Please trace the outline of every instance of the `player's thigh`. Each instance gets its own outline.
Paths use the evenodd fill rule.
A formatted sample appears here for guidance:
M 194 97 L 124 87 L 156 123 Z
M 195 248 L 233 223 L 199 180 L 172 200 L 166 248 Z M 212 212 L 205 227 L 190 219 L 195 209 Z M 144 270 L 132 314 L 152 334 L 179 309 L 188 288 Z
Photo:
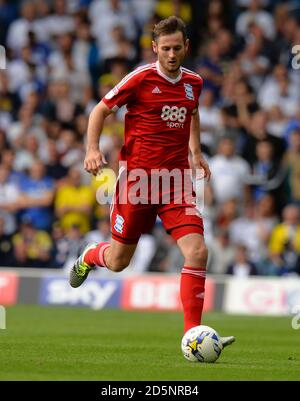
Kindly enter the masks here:
M 149 203 L 141 204 L 143 203 L 133 204 L 130 201 L 122 202 L 118 192 L 116 191 L 111 207 L 111 213 L 110 217 L 111 221 L 111 228 L 112 238 L 116 241 L 126 245 L 136 244 L 143 233 L 150 232 L 153 227 L 154 226 L 157 214 L 157 206 Z
M 186 266 L 204 268 L 206 264 L 207 256 L 207 249 L 205 245 L 203 234 L 204 234 L 203 223 L 202 217 L 198 212 L 196 208 L 189 206 L 174 206 L 170 205 L 170 207 L 163 207 L 162 211 L 159 215 L 168 234 L 170 234 L 177 243 L 185 259 Z
M 127 267 L 133 255 L 140 237 L 142 234 L 150 231 L 155 223 L 156 215 L 156 210 L 150 205 L 142 205 L 120 204 L 116 203 L 111 214 L 111 224 L 112 240 L 110 249 L 105 258 L 106 264 L 111 270 L 120 271 Z
M 204 229 L 202 217 L 199 213 L 195 207 L 182 205 L 178 205 L 178 206 L 170 204 L 171 205 L 165 205 L 159 208 L 158 213 L 159 217 L 160 217 L 164 227 L 168 234 L 170 234 L 175 241 L 184 236 L 191 233 L 201 234 L 203 236 Z

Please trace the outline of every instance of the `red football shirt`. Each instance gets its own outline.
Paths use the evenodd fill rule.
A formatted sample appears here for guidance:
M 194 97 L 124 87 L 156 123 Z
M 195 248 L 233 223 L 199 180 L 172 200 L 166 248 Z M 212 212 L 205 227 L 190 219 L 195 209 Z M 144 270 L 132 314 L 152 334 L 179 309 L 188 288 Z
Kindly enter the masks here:
M 177 168 L 182 169 L 189 168 L 188 157 L 188 147 L 192 112 L 198 107 L 198 101 L 203 83 L 202 78 L 197 74 L 181 66 L 179 76 L 174 79 L 167 76 L 160 71 L 158 62 L 137 68 L 128 75 L 107 94 L 102 100 L 111 110 L 115 111 L 123 105 L 127 105 L 127 112 L 125 116 L 125 142 L 119 159 L 127 161 L 129 170 L 136 168 L 150 169 L 165 168 L 170 169 Z

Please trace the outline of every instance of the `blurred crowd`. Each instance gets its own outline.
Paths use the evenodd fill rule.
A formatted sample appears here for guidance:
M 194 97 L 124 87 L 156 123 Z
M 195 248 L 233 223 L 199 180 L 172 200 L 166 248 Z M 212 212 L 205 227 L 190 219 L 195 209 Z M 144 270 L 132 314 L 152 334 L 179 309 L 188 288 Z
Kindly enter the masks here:
M 110 239 L 109 205 L 99 205 L 95 199 L 99 182 L 83 171 L 87 124 L 90 111 L 108 91 L 136 66 L 155 61 L 151 46 L 151 33 L 154 23 L 170 15 L 177 15 L 185 21 L 191 41 L 190 51 L 185 65 L 203 76 L 204 86 L 200 101 L 201 137 L 202 149 L 209 162 L 212 172 L 211 182 L 205 185 L 205 206 L 204 210 L 205 236 L 209 251 L 208 271 L 213 274 L 252 275 L 300 275 L 300 69 L 294 68 L 292 47 L 300 44 L 300 1 L 260 0 L 37 0 L 14 1 L 0 0 L 0 43 L 6 50 L 6 68 L 0 70 L 0 266 L 67 268 L 74 262 L 84 243 L 92 241 L 106 241 Z M 134 271 L 178 272 L 182 268 L 183 258 L 158 219 L 152 233 L 142 236 L 130 267 Z M 118 154 L 123 142 L 123 123 L 125 110 L 123 108 L 106 119 L 100 144 L 110 167 L 116 171 L 118 167 Z

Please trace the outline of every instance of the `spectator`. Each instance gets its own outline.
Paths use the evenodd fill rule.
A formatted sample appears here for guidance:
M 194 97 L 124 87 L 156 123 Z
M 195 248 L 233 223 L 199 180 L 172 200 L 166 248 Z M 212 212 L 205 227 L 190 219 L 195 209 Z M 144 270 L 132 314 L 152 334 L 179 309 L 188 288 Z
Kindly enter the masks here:
M 73 128 L 75 119 L 83 110 L 79 103 L 75 102 L 71 97 L 71 87 L 67 77 L 62 77 L 56 78 L 51 81 L 49 89 L 49 97 L 47 97 L 45 102 L 43 105 L 43 113 L 45 117 L 48 121 L 54 120 L 59 122 L 66 127 Z
M 20 106 L 20 100 L 18 94 L 11 88 L 10 79 L 8 75 L 7 71 L 0 69 L 0 129 L 5 129 L 5 130 L 9 129 L 13 121 L 16 117 L 18 110 Z
M 56 233 L 56 237 L 55 246 L 56 250 L 54 263 L 56 267 L 61 267 L 67 270 L 72 266 L 80 253 L 82 248 L 84 245 L 83 238 L 79 226 L 73 225 L 65 230 L 62 236 L 58 236 L 58 233 Z M 56 230 L 60 230 L 57 227 Z
M 40 123 L 39 119 L 32 108 L 25 101 L 22 105 L 18 113 L 18 117 L 9 127 L 7 131 L 7 138 L 9 143 L 11 147 L 18 149 L 22 148 L 22 143 L 28 131 L 38 139 L 42 141 L 46 139 L 45 133 L 38 123 Z
M 200 102 L 199 113 L 200 113 L 201 129 L 201 143 L 205 149 L 208 149 L 208 154 L 212 154 L 214 151 L 214 144 L 217 138 L 220 133 L 222 127 L 222 123 L 220 109 L 215 105 L 214 92 L 208 89 L 203 91 Z
M 283 138 L 286 128 L 288 120 L 278 105 L 273 105 L 268 112 L 268 121 L 266 127 L 267 130 L 271 135 L 276 137 Z
M 147 271 L 149 267 L 151 261 L 156 251 L 156 247 L 155 240 L 152 235 L 148 234 L 143 234 L 140 239 L 140 241 L 137 247 L 134 255 L 130 263 L 129 268 L 133 271 L 137 273 L 142 273 Z M 168 271 L 170 271 L 174 264 L 175 263 L 170 263 Z
M 279 58 L 281 63 L 290 68 L 291 66 L 291 54 L 290 50 L 293 46 L 295 40 L 297 31 L 299 28 L 299 22 L 296 15 L 289 10 L 290 6 L 287 4 L 279 4 L 276 10 L 277 12 L 277 28 L 278 34 L 277 43 L 280 54 Z
M 109 216 L 107 216 L 100 219 L 98 220 L 96 225 L 96 229 L 88 232 L 85 236 L 84 239 L 85 244 L 87 244 L 91 242 L 98 242 L 96 243 L 102 242 L 106 242 L 110 240 L 111 239 L 110 224 L 110 220 Z
M 234 262 L 228 269 L 227 274 L 242 278 L 249 276 L 253 276 L 257 275 L 257 271 L 255 265 L 249 261 L 248 257 L 247 256 L 247 250 L 245 246 L 243 245 L 237 245 L 236 247 L 235 258 Z
M 80 104 L 82 93 L 86 87 L 90 85 L 90 77 L 88 69 L 82 69 L 82 65 L 79 64 L 78 59 L 78 55 L 76 55 L 74 46 L 73 37 L 70 33 L 63 33 L 58 38 L 59 47 L 49 56 L 50 78 L 61 81 L 60 92 L 60 96 L 67 100 L 70 94 L 72 102 Z M 77 50 L 78 46 L 76 46 Z
M 39 153 L 39 143 L 35 135 L 29 133 L 25 136 L 20 139 L 19 144 L 19 148 L 17 149 L 16 156 L 14 162 L 14 167 L 16 171 L 21 171 L 30 170 L 36 159 L 40 158 L 41 156 Z
M 145 24 L 151 19 L 152 15 L 153 15 L 156 2 L 156 0 L 132 0 L 130 1 L 131 5 L 131 12 L 134 16 L 136 22 L 139 28 L 142 29 Z
M 181 18 L 185 23 L 189 23 L 190 22 L 192 17 L 191 12 L 191 7 L 188 1 L 176 0 L 158 0 L 156 5 L 155 12 L 159 17 L 161 19 L 167 18 L 167 17 L 171 15 L 175 15 Z
M 252 114 L 249 125 L 246 131 L 246 134 L 243 139 L 242 151 L 241 152 L 243 158 L 247 160 L 249 164 L 253 166 L 256 160 L 256 147 L 257 143 L 263 140 L 267 140 L 272 143 L 273 149 L 273 155 L 274 159 L 277 162 L 281 160 L 284 153 L 286 147 L 285 142 L 282 138 L 279 138 L 269 134 L 267 131 L 267 114 L 260 109 Z
M 6 137 L 6 132 L 0 128 L 0 153 L 1 153 L 7 149 L 8 147 L 8 143 Z
M 21 181 L 25 178 L 25 174 L 24 172 L 16 171 L 14 168 L 15 155 L 16 153 L 13 149 L 9 148 L 5 148 L 0 156 L 1 158 L 1 163 L 9 172 L 9 176 L 8 180 L 10 183 L 14 183 L 19 189 Z
M 44 82 L 46 78 L 46 73 L 45 69 L 43 65 L 39 66 L 34 62 L 31 49 L 29 45 L 21 47 L 19 57 L 8 61 L 7 66 L 7 71 L 10 81 L 11 89 L 15 91 L 22 100 L 24 101 L 30 92 L 34 91 L 41 92 L 44 86 Z
M 67 242 L 64 237 L 64 232 L 62 228 L 59 223 L 60 222 L 55 221 L 52 226 L 51 237 L 53 242 L 51 252 L 51 267 L 56 268 L 62 268 L 67 258 L 68 249 L 68 245 Z
M 21 220 L 19 231 L 14 235 L 12 239 L 14 250 L 14 266 L 48 267 L 51 257 L 52 239 L 46 231 L 36 229 L 28 216 L 23 216 Z
M 56 181 L 62 179 L 66 176 L 68 171 L 67 167 L 63 166 L 60 160 L 60 156 L 57 147 L 55 140 L 49 139 L 47 142 L 47 149 L 46 149 L 44 157 L 46 161 L 46 176 L 47 176 Z
M 255 21 L 263 30 L 266 37 L 271 40 L 275 38 L 275 26 L 274 21 L 272 15 L 268 12 L 261 9 L 261 0 L 251 0 L 248 5 L 248 9 L 239 15 L 236 21 L 236 32 L 243 37 L 247 37 L 249 30 L 249 25 Z
M 289 136 L 289 146 L 285 155 L 284 161 L 285 165 L 288 170 L 287 182 L 289 187 L 290 196 L 290 200 L 297 202 L 300 206 L 300 178 L 299 180 L 300 174 L 300 128 L 292 131 Z
M 156 248 L 149 266 L 148 267 L 148 271 L 161 272 L 179 272 L 183 264 L 184 260 L 182 255 L 176 246 L 172 237 L 165 233 L 162 228 L 158 222 L 154 228 L 154 233 L 156 241 Z
M 269 255 L 268 246 L 272 231 L 278 222 L 279 220 L 276 214 L 275 207 L 275 198 L 269 194 L 265 194 L 259 201 L 255 213 L 255 220 L 252 240 L 249 247 L 251 261 L 255 263 L 257 270 L 260 275 L 271 275 L 273 276 L 277 274 L 277 270 L 269 259 Z
M 90 223 L 95 202 L 94 193 L 90 186 L 82 185 L 81 171 L 76 167 L 71 167 L 67 176 L 65 184 L 58 189 L 56 195 L 54 206 L 56 215 L 59 220 L 61 227 L 65 230 L 67 230 L 74 226 L 78 226 L 82 234 L 87 233 L 90 229 Z
M 253 263 L 257 264 L 260 261 L 264 261 L 268 256 L 268 249 L 267 251 L 268 244 L 272 230 L 277 222 L 277 219 L 275 214 L 274 199 L 271 195 L 267 194 L 262 197 L 257 203 L 250 203 L 245 206 L 242 214 L 238 216 L 230 223 L 229 227 L 230 241 L 234 244 L 244 244 L 247 248 L 249 257 Z
M 215 199 L 218 204 L 232 198 L 236 198 L 241 200 L 244 198 L 246 189 L 246 177 L 250 172 L 250 168 L 247 162 L 235 154 L 234 143 L 232 139 L 226 137 L 220 139 L 218 146 L 218 154 L 210 159 L 210 168 L 212 172 L 212 186 Z
M 84 156 L 82 143 L 78 143 L 76 133 L 73 129 L 62 129 L 60 132 L 60 137 L 56 144 L 62 166 L 68 168 L 77 163 L 80 163 Z
M 44 27 L 38 25 L 36 19 L 36 8 L 34 0 L 27 0 L 22 2 L 20 12 L 21 12 L 21 16 L 10 24 L 7 35 L 7 44 L 10 49 L 16 54 L 20 51 L 22 47 L 28 44 L 28 32 L 31 31 L 35 32 L 35 33 L 39 39 L 44 39 Z
M 209 273 L 214 274 L 226 274 L 230 265 L 234 262 L 234 246 L 230 243 L 229 232 L 225 229 L 218 229 L 215 236 L 214 241 L 209 243 L 208 271 Z
M 93 0 L 89 8 L 89 18 L 91 22 L 91 34 L 94 36 L 101 51 L 101 55 L 104 60 L 118 56 L 117 49 L 117 44 L 113 35 L 112 34 L 113 29 L 118 26 L 122 28 L 126 39 L 130 41 L 134 41 L 137 35 L 136 26 L 129 8 L 129 3 L 124 1 L 116 0 L 107 1 L 107 0 L 99 2 L 95 0 Z
M 29 175 L 24 177 L 20 184 L 20 190 L 22 193 L 22 199 L 21 197 L 22 205 L 21 218 L 26 218 L 30 220 L 33 227 L 39 230 L 49 230 L 51 226 L 52 216 L 51 207 L 54 195 L 54 186 L 53 182 L 49 177 L 45 176 L 45 165 L 41 160 L 35 159 L 29 171 Z
M 249 82 L 251 86 L 257 90 L 259 89 L 263 81 L 265 75 L 268 70 L 269 66 L 269 60 L 262 53 L 262 47 L 263 43 L 261 39 L 252 38 L 248 40 L 244 49 L 240 54 L 238 59 L 241 66 L 242 71 L 246 78 Z
M 253 166 L 252 175 L 248 179 L 248 183 L 253 185 L 253 196 L 255 200 L 259 200 L 263 195 L 269 192 L 276 194 L 277 204 L 280 207 L 284 201 L 284 196 L 282 191 L 283 187 L 283 184 L 286 173 L 281 164 L 275 162 L 272 143 L 267 140 L 262 140 L 256 144 L 256 160 Z
M 241 128 L 248 129 L 249 125 L 251 121 L 251 117 L 259 108 L 253 90 L 247 81 L 243 78 L 233 83 L 232 93 L 229 100 L 230 104 L 223 106 L 222 113 L 225 125 L 229 128 L 234 128 L 240 130 Z M 239 131 L 237 135 L 239 135 Z
M 257 208 L 255 208 L 255 221 L 257 224 L 257 237 L 261 244 L 268 244 L 270 238 L 271 232 L 274 227 L 278 222 L 278 218 L 276 214 L 275 205 L 275 197 L 269 193 L 264 195 L 260 199 L 257 204 Z
M 66 33 L 73 32 L 75 28 L 73 16 L 68 12 L 65 0 L 55 0 L 51 3 L 53 3 L 54 9 L 54 13 L 53 13 L 47 17 L 47 34 L 51 37 L 56 38 L 58 35 Z
M 219 99 L 219 96 L 223 78 L 223 73 L 221 63 L 221 49 L 219 43 L 216 39 L 211 39 L 206 43 L 203 51 L 204 55 L 196 64 L 196 69 L 197 73 L 203 77 L 204 83 L 204 88 L 212 90 L 216 99 Z
M 220 29 L 216 34 L 216 39 L 218 43 L 220 49 L 221 57 L 223 62 L 227 63 L 227 69 L 233 60 L 235 57 L 237 53 L 237 45 L 235 42 L 235 38 L 231 31 L 227 29 Z
M 17 4 L 15 4 L 7 0 L 3 0 L 1 1 L 0 12 L 0 43 L 5 43 L 8 28 L 12 22 L 16 19 L 18 15 Z
M 100 64 L 100 53 L 97 45 L 91 35 L 89 22 L 88 19 L 80 18 L 77 24 L 75 33 L 76 35 L 71 51 L 72 53 L 73 64 L 76 71 L 82 71 L 83 74 L 88 74 L 91 78 L 94 83 L 99 76 Z
M 12 235 L 5 232 L 5 221 L 1 215 L 0 217 L 0 267 L 4 266 L 9 267 L 13 265 L 13 252 Z
M 282 212 L 283 222 L 275 226 L 271 234 L 269 245 L 270 257 L 274 264 L 278 269 L 278 275 L 284 275 L 297 272 L 299 274 L 300 235 L 300 211 L 298 206 L 290 204 L 285 207 Z
M 231 221 L 228 227 L 230 239 L 230 242 L 235 245 L 242 244 L 246 246 L 249 251 L 253 247 L 253 243 L 257 244 L 257 233 L 255 229 L 255 224 L 254 219 L 255 213 L 254 206 L 252 202 L 247 202 L 244 206 L 239 215 L 237 215 L 235 219 Z
M 216 226 L 221 229 L 225 230 L 229 228 L 230 225 L 233 221 L 238 215 L 238 203 L 236 199 L 232 198 L 224 202 L 219 205 L 215 220 Z
M 291 116 L 295 115 L 297 109 L 297 105 L 299 101 L 299 91 L 295 86 L 287 69 L 284 65 L 279 64 L 274 67 L 272 76 L 268 77 L 265 81 L 261 87 L 258 92 L 258 101 L 261 107 L 265 110 L 270 110 L 271 107 L 275 105 L 279 106 L 282 111 L 284 115 L 291 117 Z
M 5 165 L 0 164 L 0 212 L 1 224 L 5 227 L 2 227 L 3 233 L 6 235 L 10 235 L 14 233 L 17 227 L 16 224 L 16 217 L 15 213 L 19 210 L 20 204 L 18 201 L 20 197 L 20 191 L 18 187 L 15 183 L 9 181 L 9 171 Z

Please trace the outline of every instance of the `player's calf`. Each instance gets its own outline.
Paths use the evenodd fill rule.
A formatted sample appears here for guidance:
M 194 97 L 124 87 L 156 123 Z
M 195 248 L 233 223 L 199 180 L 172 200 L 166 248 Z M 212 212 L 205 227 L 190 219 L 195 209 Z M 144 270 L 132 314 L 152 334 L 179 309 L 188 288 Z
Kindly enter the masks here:
M 127 255 L 116 256 L 111 252 L 107 252 L 105 260 L 106 262 L 106 266 L 111 270 L 115 272 L 120 272 L 124 270 L 129 265 L 131 258 L 131 256 Z
M 84 260 L 88 265 L 93 266 L 95 265 L 101 267 L 107 268 L 114 272 L 120 272 L 126 268 L 129 264 L 135 249 L 137 245 L 126 245 L 112 240 L 111 244 L 107 242 L 100 243 L 93 248 L 88 250 L 85 255 Z

